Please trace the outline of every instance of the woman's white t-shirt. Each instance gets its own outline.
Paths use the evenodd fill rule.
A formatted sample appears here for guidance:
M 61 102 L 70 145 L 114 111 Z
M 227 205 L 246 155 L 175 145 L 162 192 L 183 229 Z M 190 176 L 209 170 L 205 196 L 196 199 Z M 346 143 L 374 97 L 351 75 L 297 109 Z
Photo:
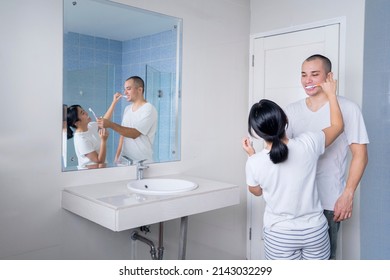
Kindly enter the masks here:
M 98 126 L 97 122 L 90 122 L 88 125 L 88 131 L 84 132 L 74 132 L 74 144 L 75 150 L 78 160 L 78 168 L 86 168 L 86 166 L 92 164 L 97 164 L 91 160 L 85 155 L 94 151 L 98 153 L 100 152 L 101 139 L 100 139 L 98 131 Z
M 317 133 L 308 132 L 289 140 L 288 145 L 288 159 L 282 163 L 274 164 L 270 159 L 269 154 L 269 150 L 264 149 L 248 158 L 246 166 L 246 176 L 248 186 L 260 186 L 263 191 L 263 196 L 266 203 L 264 218 L 264 228 L 270 228 L 274 226 L 289 229 L 303 229 L 318 226 L 326 222 L 315 182 L 317 162 L 320 155 L 324 153 L 325 147 L 325 134 L 321 131 Z

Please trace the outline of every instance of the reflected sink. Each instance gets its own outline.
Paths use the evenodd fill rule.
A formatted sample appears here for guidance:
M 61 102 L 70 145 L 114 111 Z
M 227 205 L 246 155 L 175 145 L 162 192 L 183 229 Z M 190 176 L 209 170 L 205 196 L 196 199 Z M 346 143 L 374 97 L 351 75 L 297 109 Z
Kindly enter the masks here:
M 128 189 L 136 193 L 148 195 L 172 195 L 193 190 L 199 186 L 195 183 L 190 181 L 179 179 L 171 179 L 155 178 L 153 179 L 145 179 L 130 181 L 127 185 Z

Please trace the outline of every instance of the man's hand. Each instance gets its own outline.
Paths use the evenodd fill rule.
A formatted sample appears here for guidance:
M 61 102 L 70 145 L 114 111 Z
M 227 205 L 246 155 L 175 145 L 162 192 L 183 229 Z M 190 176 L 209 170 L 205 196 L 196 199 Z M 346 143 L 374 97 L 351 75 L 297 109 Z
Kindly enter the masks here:
M 354 194 L 345 190 L 336 202 L 334 210 L 334 220 L 335 222 L 339 222 L 348 219 L 352 217 L 353 203 Z
M 111 127 L 111 123 L 113 123 L 109 120 L 104 118 L 98 118 L 97 121 L 99 128 L 109 128 Z

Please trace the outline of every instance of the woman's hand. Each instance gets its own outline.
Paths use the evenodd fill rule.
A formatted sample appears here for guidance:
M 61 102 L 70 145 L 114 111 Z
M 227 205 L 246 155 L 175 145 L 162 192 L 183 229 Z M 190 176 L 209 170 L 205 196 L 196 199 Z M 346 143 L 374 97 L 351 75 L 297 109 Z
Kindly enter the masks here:
M 108 129 L 102 128 L 100 129 L 99 130 L 99 137 L 100 137 L 102 141 L 107 141 L 109 134 Z
M 247 137 L 242 140 L 242 146 L 245 151 L 248 155 L 249 156 L 253 156 L 251 155 L 255 154 L 255 151 L 252 145 L 251 141 L 249 137 Z
M 337 80 L 333 79 L 333 73 L 331 72 L 329 72 L 326 81 L 323 83 L 321 83 L 321 87 L 323 91 L 324 91 L 328 98 L 334 96 L 336 96 L 337 84 Z
M 113 95 L 113 99 L 112 103 L 116 104 L 123 96 L 121 93 L 117 92 Z

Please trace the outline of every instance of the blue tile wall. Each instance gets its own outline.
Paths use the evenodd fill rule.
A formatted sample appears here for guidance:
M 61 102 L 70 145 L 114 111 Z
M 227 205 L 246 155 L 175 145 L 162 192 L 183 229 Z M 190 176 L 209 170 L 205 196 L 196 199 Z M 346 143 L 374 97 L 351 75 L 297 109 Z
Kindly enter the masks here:
M 115 79 L 116 75 L 121 76 L 121 58 L 122 42 L 96 37 L 75 33 L 66 33 L 64 37 L 64 97 L 63 102 L 68 105 L 78 104 L 87 110 L 90 106 L 97 115 L 103 115 L 107 109 L 107 105 L 111 102 L 113 92 L 120 89 L 121 85 L 119 79 Z M 114 141 L 114 135 L 112 134 L 109 139 L 108 146 L 108 161 L 113 161 Z M 68 158 L 75 157 L 73 149 L 69 149 Z M 68 147 L 73 147 L 72 139 L 68 141 Z M 76 162 L 68 162 L 68 165 L 72 165 Z
M 122 81 L 126 80 L 130 76 L 136 75 L 142 77 L 146 82 L 146 69 L 147 65 L 159 71 L 161 75 L 157 85 L 147 88 L 146 95 L 148 101 L 155 105 L 159 113 L 159 123 L 156 137 L 155 150 L 156 151 L 154 156 L 156 161 L 166 161 L 178 158 L 179 155 L 177 151 L 173 151 L 171 144 L 175 143 L 176 137 L 172 137 L 171 131 L 177 129 L 176 124 L 173 126 L 171 122 L 175 119 L 175 114 L 171 106 L 174 99 L 172 89 L 175 84 L 174 75 L 176 71 L 176 39 L 177 35 L 176 28 L 172 30 L 123 42 L 122 65 Z M 162 90 L 166 95 L 158 101 L 153 102 L 153 94 L 157 94 L 158 89 Z M 122 104 L 123 107 L 128 104 Z
M 364 57 L 363 102 L 362 108 L 370 140 L 368 147 L 369 155 L 369 163 L 362 180 L 361 189 L 361 259 L 390 259 L 390 173 L 389 169 L 390 163 L 390 148 L 389 144 L 390 134 L 390 18 L 387 14 L 390 10 L 390 2 L 386 0 L 379 0 L 375 1 L 366 1 L 365 24 Z

